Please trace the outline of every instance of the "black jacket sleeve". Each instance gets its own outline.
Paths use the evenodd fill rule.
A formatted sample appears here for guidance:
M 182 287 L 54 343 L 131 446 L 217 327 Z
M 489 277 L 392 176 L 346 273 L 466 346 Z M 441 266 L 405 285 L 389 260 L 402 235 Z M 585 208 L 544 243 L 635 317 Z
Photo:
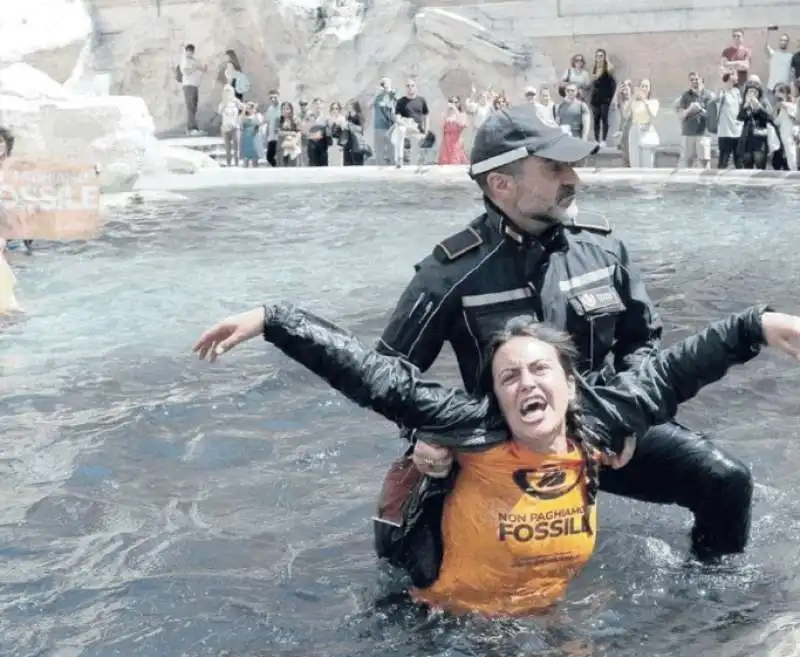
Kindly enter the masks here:
M 403 359 L 380 354 L 366 347 L 352 334 L 310 313 L 285 304 L 265 309 L 264 337 L 291 358 L 321 377 L 337 390 L 359 405 L 370 408 L 392 421 L 437 435 L 432 441 L 426 434 L 426 441 L 459 448 L 484 447 L 505 438 L 503 419 L 494 414 L 488 401 L 476 399 L 463 390 L 423 380 L 418 369 Z M 587 422 L 598 437 L 598 447 L 620 452 L 624 436 L 644 434 L 650 426 L 661 423 L 673 417 L 681 403 L 695 396 L 702 387 L 723 377 L 732 365 L 746 363 L 758 354 L 763 343 L 761 317 L 764 307 L 750 309 L 712 324 L 705 330 L 645 359 L 634 369 L 616 375 L 608 386 L 594 388 L 582 384 L 581 397 Z
M 582 390 L 583 404 L 588 421 L 603 443 L 612 445 L 614 451 L 619 451 L 626 436 L 633 434 L 641 437 L 651 427 L 673 418 L 681 404 L 692 398 L 705 386 L 722 378 L 732 366 L 748 362 L 757 356 L 765 344 L 761 316 L 768 308 L 764 306 L 757 306 L 714 323 L 704 330 L 677 343 L 640 362 L 636 368 L 617 374 L 606 386 Z
M 428 370 L 441 352 L 450 324 L 453 320 L 451 310 L 452 304 L 449 285 L 446 278 L 437 269 L 438 263 L 429 259 L 420 264 L 413 279 L 403 293 L 376 347 L 379 353 L 401 357 L 424 371 Z
M 288 356 L 322 378 L 334 388 L 359 405 L 371 409 L 386 418 L 408 428 L 437 432 L 437 437 L 429 442 L 439 445 L 464 448 L 485 446 L 505 440 L 507 436 L 495 430 L 505 427 L 502 419 L 490 413 L 488 399 L 477 399 L 463 389 L 447 387 L 422 378 L 419 368 L 402 358 L 382 354 L 367 347 L 351 333 L 311 313 L 287 303 L 266 308 L 264 337 Z
M 633 368 L 660 348 L 663 325 L 648 293 L 641 274 L 631 261 L 628 255 L 627 249 L 623 243 L 619 241 L 618 246 L 617 289 L 624 294 L 625 311 L 617 322 L 614 347 L 615 371 L 623 371 Z

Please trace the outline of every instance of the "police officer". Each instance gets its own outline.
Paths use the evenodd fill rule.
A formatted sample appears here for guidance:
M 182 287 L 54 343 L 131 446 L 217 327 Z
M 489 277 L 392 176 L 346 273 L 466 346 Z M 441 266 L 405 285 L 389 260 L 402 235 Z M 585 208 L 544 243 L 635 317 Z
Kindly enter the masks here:
M 377 348 L 403 358 L 427 371 L 447 341 L 453 347 L 465 388 L 474 391 L 488 337 L 512 316 L 530 315 L 570 332 L 581 353 L 581 368 L 590 382 L 603 382 L 613 371 L 631 368 L 660 346 L 662 327 L 639 273 L 632 265 L 625 245 L 613 236 L 607 220 L 577 213 L 576 196 L 577 176 L 573 166 L 598 150 L 597 145 L 568 135 L 541 122 L 532 105 L 526 104 L 494 112 L 477 131 L 471 156 L 470 175 L 484 193 L 485 213 L 459 232 L 437 244 L 431 255 L 416 266 L 416 274 L 402 295 Z M 711 443 L 709 439 L 673 422 L 653 428 L 639 441 L 627 466 L 602 470 L 599 487 L 604 491 L 648 502 L 679 505 L 692 511 L 696 520 L 691 534 L 693 551 L 701 560 L 743 551 L 749 535 L 752 477 L 747 467 Z M 420 442 L 415 446 L 414 461 L 422 472 L 433 476 L 447 474 L 451 461 L 449 454 Z M 397 530 L 376 524 L 376 545 L 379 556 L 391 556 Z

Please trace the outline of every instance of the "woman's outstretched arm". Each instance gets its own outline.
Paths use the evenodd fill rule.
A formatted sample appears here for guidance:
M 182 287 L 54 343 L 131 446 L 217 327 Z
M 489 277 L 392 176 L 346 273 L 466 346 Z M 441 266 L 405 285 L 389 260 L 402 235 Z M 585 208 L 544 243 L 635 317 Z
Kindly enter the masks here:
M 757 306 L 715 322 L 706 329 L 644 359 L 634 368 L 616 375 L 606 387 L 598 387 L 584 392 L 584 406 L 593 429 L 612 444 L 619 445 L 621 439 L 630 434 L 641 436 L 651 427 L 673 418 L 681 404 L 694 397 L 703 387 L 724 377 L 731 367 L 748 362 L 759 355 L 763 346 L 770 344 L 800 359 L 800 318 L 780 313 L 770 312 L 766 306 Z
M 212 361 L 238 344 L 260 334 L 289 357 L 319 376 L 352 401 L 410 429 L 422 429 L 436 432 L 435 445 L 460 448 L 480 448 L 506 439 L 502 418 L 490 412 L 488 400 L 477 399 L 462 389 L 445 386 L 423 378 L 419 368 L 395 356 L 383 355 L 366 346 L 350 332 L 310 312 L 287 303 L 256 309 L 228 319 L 206 331 L 194 346 L 194 350 L 202 359 L 207 357 Z

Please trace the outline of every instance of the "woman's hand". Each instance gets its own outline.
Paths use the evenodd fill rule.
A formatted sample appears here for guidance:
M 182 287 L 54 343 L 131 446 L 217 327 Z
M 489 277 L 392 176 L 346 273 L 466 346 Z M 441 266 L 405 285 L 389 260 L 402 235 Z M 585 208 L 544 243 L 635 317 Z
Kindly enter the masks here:
M 778 348 L 796 359 L 800 361 L 800 317 L 790 315 L 782 313 L 765 312 L 762 317 L 762 325 L 765 342 L 770 346 Z
M 412 456 L 412 461 L 417 469 L 423 474 L 433 478 L 445 478 L 449 473 L 453 464 L 453 452 L 447 448 L 431 445 L 418 440 L 415 444 Z
M 215 362 L 218 357 L 229 351 L 234 347 L 262 333 L 265 319 L 265 310 L 262 306 L 252 310 L 226 319 L 204 332 L 193 347 L 193 353 L 197 353 L 200 360 L 207 359 L 211 362 Z
M 637 443 L 635 436 L 629 436 L 625 438 L 623 451 L 619 454 L 609 455 L 603 454 L 601 460 L 603 464 L 614 469 L 619 469 L 627 465 L 633 457 Z

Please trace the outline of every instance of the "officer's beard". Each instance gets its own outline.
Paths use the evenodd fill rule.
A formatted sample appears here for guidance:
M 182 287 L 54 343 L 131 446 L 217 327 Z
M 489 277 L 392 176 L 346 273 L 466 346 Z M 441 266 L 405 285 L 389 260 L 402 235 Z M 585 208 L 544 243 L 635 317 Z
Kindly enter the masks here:
M 555 225 L 571 222 L 578 214 L 575 186 L 571 185 L 562 185 L 557 192 L 555 202 L 546 201 L 532 193 L 519 197 L 515 204 L 515 208 L 517 216 L 515 220 L 519 228 L 528 233 L 535 235 L 543 232 Z

